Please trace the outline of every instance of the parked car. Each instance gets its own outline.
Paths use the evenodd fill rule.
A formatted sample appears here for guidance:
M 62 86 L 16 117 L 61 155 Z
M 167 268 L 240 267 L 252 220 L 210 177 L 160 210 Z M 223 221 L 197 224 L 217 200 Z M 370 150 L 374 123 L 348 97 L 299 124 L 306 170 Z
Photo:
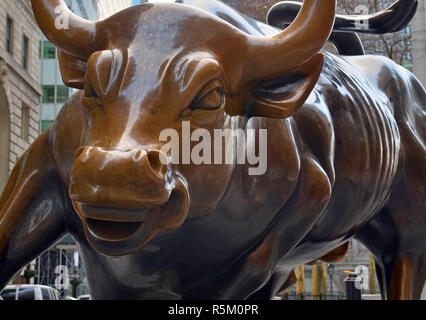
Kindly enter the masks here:
M 59 292 L 55 289 L 47 286 L 39 285 L 8 285 L 0 294 L 3 299 L 7 301 L 14 300 L 59 300 Z
M 79 297 L 78 295 L 78 300 L 91 300 L 91 296 L 89 295 L 80 295 Z

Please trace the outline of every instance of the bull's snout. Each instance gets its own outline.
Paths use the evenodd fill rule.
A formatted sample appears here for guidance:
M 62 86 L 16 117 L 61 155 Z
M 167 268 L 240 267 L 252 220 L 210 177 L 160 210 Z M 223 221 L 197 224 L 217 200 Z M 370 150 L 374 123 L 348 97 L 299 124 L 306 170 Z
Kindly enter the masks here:
M 69 193 L 72 200 L 88 206 L 134 209 L 147 209 L 162 205 L 168 201 L 171 191 L 167 181 L 168 173 L 168 165 L 164 164 L 166 157 L 158 150 L 109 150 L 98 147 L 82 147 L 77 150 L 73 168 L 71 172 Z

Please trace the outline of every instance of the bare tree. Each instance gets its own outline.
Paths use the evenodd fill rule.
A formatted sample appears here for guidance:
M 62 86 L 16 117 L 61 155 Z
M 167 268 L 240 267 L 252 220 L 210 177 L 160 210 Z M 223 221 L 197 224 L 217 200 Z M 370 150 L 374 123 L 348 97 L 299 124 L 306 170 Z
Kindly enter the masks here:
M 412 57 L 411 53 L 412 49 L 412 36 L 410 26 L 408 28 L 397 33 L 381 35 L 360 35 L 365 47 L 365 49 L 367 54 L 378 54 L 386 56 L 411 70 L 412 68 Z M 339 13 L 346 14 L 355 14 L 366 13 L 361 9 L 365 8 L 369 14 L 371 14 L 382 10 L 391 5 L 396 0 L 341 0 L 338 2 L 339 8 Z
M 412 46 L 412 40 L 411 31 L 409 28 L 398 33 L 383 35 L 361 35 L 367 54 L 383 55 L 388 57 L 411 70 L 412 68 L 412 58 L 411 54 Z M 244 14 L 260 21 L 265 21 L 268 10 L 276 3 L 281 1 L 273 0 L 221 0 Z M 371 14 L 384 9 L 393 3 L 396 0 L 338 0 L 338 13 L 343 14 L 355 14 L 366 13 L 359 8 L 366 8 L 368 13 Z

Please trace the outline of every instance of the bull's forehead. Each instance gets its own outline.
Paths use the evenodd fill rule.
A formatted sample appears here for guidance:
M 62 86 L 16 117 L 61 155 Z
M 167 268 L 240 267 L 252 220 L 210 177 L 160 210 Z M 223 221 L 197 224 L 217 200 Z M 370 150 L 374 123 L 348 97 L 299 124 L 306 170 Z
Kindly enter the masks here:
M 226 40 L 230 26 L 219 19 L 198 9 L 178 4 L 157 4 L 137 6 L 124 11 L 104 21 L 104 35 L 110 39 L 109 44 L 90 58 L 88 63 L 90 80 L 97 87 L 111 88 L 104 97 L 105 106 L 102 121 L 93 122 L 99 139 L 104 146 L 107 136 L 108 144 L 131 148 L 142 144 L 151 144 L 158 140 L 158 134 L 162 129 L 178 125 L 174 121 L 182 109 L 188 106 L 207 82 L 219 76 L 223 69 L 221 62 L 227 52 L 234 54 Z M 111 67 L 111 73 L 104 72 Z
M 191 6 L 171 3 L 173 4 L 148 4 L 137 7 L 133 7 L 122 12 L 125 17 L 119 15 L 111 17 L 111 24 L 121 24 L 128 30 L 120 30 L 125 31 L 133 29 L 128 38 L 139 43 L 145 42 L 151 44 L 157 44 L 161 47 L 167 43 L 171 46 L 178 44 L 191 42 L 195 45 L 200 44 L 200 40 L 205 46 L 210 37 L 222 36 L 218 33 L 229 31 L 230 24 L 223 20 L 203 10 Z M 121 37 L 127 37 L 127 34 L 120 33 Z M 123 18 L 125 18 L 125 25 L 123 25 Z M 135 12 L 131 11 L 135 8 Z
M 181 4 L 148 4 L 130 8 L 102 22 L 104 27 L 101 26 L 110 40 L 109 48 L 120 48 L 128 51 L 128 71 L 125 76 L 123 89 L 128 94 L 135 94 L 140 97 L 145 97 L 164 86 L 166 81 L 169 86 L 175 80 L 175 88 L 169 88 L 170 90 L 189 87 L 193 75 L 201 68 L 205 69 L 204 76 L 209 78 L 209 73 L 216 73 L 214 65 L 226 60 L 226 56 L 232 53 L 228 39 L 233 33 L 228 32 L 231 27 L 225 22 L 201 10 Z

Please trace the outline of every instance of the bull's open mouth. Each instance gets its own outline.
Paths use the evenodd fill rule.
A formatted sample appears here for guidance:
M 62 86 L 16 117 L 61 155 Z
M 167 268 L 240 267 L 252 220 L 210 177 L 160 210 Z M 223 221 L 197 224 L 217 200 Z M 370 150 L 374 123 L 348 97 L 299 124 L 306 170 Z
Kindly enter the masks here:
M 142 209 L 136 210 L 123 209 L 107 207 L 97 207 L 78 203 L 74 203 L 77 210 L 81 215 L 82 219 L 84 219 L 87 229 L 94 237 L 107 241 L 123 241 L 129 238 L 137 232 L 142 226 L 150 210 L 146 210 Z
M 101 239 L 112 241 L 122 241 L 130 237 L 137 232 L 138 229 L 142 226 L 143 222 L 126 222 L 106 221 L 91 219 L 86 219 L 88 230 L 93 233 L 97 237 Z
M 157 233 L 168 230 L 174 230 L 180 227 L 184 222 L 188 214 L 189 206 L 189 195 L 186 185 L 180 179 L 177 180 L 169 199 L 166 203 L 159 207 L 146 210 L 137 210 L 119 209 L 107 207 L 97 207 L 89 206 L 73 201 L 73 204 L 83 223 L 84 231 L 88 241 L 95 250 L 102 254 L 114 256 L 119 256 L 128 254 L 144 247 Z

